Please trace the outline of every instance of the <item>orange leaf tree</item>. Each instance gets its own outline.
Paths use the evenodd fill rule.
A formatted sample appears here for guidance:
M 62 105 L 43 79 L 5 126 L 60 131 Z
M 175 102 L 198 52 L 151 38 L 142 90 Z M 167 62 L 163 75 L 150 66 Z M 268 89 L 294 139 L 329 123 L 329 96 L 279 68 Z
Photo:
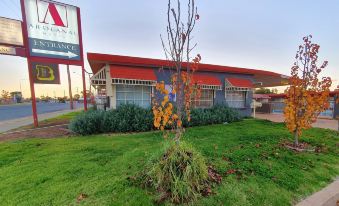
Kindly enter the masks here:
M 175 133 L 175 140 L 178 144 L 183 132 L 183 122 L 185 117 L 189 122 L 190 118 L 190 110 L 192 98 L 196 97 L 199 92 L 199 87 L 194 83 L 193 74 L 198 68 L 201 58 L 199 54 L 193 58 L 191 57 L 191 53 L 197 44 L 191 44 L 192 34 L 196 23 L 200 17 L 197 12 L 197 8 L 195 5 L 195 0 L 188 0 L 187 9 L 187 13 L 185 16 L 181 10 L 181 1 L 177 0 L 175 7 L 172 7 L 172 1 L 168 0 L 167 19 L 167 38 L 165 41 L 161 35 L 162 44 L 165 54 L 167 60 L 169 60 L 171 86 L 171 92 L 165 87 L 165 83 L 163 81 L 157 84 L 156 88 L 158 95 L 153 97 L 153 102 L 154 126 L 159 129 L 163 130 L 170 125 Z M 171 101 L 169 97 L 170 95 L 175 96 Z M 161 97 L 160 100 L 156 97 Z
M 319 66 L 317 65 L 318 61 L 318 54 L 320 46 L 317 44 L 311 42 L 312 36 L 310 35 L 303 38 L 303 44 L 300 45 L 295 58 L 295 62 L 291 69 L 291 76 L 289 80 L 290 85 L 286 90 L 287 97 L 285 101 L 286 105 L 284 112 L 286 126 L 290 132 L 294 134 L 294 143 L 297 147 L 299 143 L 299 138 L 303 130 L 311 127 L 311 124 L 315 122 L 320 113 L 329 107 L 329 95 L 332 82 L 330 77 L 323 77 L 320 81 L 319 79 L 320 73 L 323 71 L 329 62 L 325 61 Z

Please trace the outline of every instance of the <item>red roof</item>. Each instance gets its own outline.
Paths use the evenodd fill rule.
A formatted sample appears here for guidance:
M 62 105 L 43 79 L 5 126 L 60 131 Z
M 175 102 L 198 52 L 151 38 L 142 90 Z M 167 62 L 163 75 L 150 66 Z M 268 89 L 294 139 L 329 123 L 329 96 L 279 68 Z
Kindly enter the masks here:
M 272 98 L 286 98 L 286 94 L 282 93 L 278 94 L 267 94 Z
M 280 93 L 282 94 L 267 94 L 272 98 L 285 98 L 288 96 L 284 93 Z M 331 97 L 335 97 L 333 96 L 339 95 L 339 90 L 334 90 L 336 91 L 330 91 L 329 96 Z
M 271 97 L 267 94 L 253 94 L 253 98 L 256 99 L 271 99 Z
M 155 81 L 157 80 L 156 76 L 153 69 L 141 68 L 134 67 L 120 66 L 111 65 L 110 68 L 110 72 L 111 78 L 128 79 L 144 80 Z
M 202 74 L 193 74 L 193 79 L 194 83 L 196 83 L 200 85 L 208 85 L 221 86 L 222 84 L 219 78 L 218 78 L 214 76 Z
M 253 88 L 253 84 L 252 81 L 251 81 L 247 79 L 233 78 L 226 78 L 226 80 L 230 83 L 232 87 L 248 88 Z
M 92 69 L 94 74 L 100 70 L 105 64 L 105 63 L 109 63 L 121 65 L 127 65 L 155 67 L 168 67 L 173 66 L 170 61 L 157 59 L 145 58 L 125 56 L 115 55 L 102 54 L 94 53 L 87 53 L 87 57 Z M 260 70 L 243 68 L 227 66 L 223 66 L 207 64 L 199 64 L 199 70 L 202 71 L 226 72 L 234 73 L 251 74 L 264 74 L 274 76 L 280 76 L 282 75 L 274 72 Z M 183 66 L 187 65 L 184 62 Z M 98 63 L 102 63 L 99 66 Z
M 126 66 L 137 67 L 141 67 L 164 68 L 173 67 L 173 62 L 166 60 L 155 59 L 125 56 L 104 54 L 94 53 L 87 53 L 87 58 L 91 68 L 94 74 L 95 74 L 102 68 L 107 64 L 111 65 Z M 230 73 L 251 75 L 254 77 L 254 81 L 260 83 L 261 86 L 269 87 L 274 86 L 279 86 L 286 85 L 286 81 L 288 77 L 274 72 L 262 70 L 254 69 L 243 68 L 228 66 L 223 66 L 208 64 L 204 64 L 200 63 L 198 70 L 200 71 L 215 72 Z M 188 64 L 183 63 L 183 68 Z

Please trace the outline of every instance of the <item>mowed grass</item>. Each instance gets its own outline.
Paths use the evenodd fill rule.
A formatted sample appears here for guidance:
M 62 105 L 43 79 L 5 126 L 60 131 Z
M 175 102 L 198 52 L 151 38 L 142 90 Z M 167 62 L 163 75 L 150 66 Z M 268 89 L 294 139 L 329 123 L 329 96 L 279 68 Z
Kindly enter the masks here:
M 131 134 L 99 135 L 93 136 L 50 139 L 30 139 L 0 143 L 0 205 L 153 205 L 157 195 L 154 191 L 140 188 L 129 181 L 128 177 L 133 176 L 143 169 L 149 158 L 160 149 L 164 141 L 160 132 L 147 132 L 149 133 Z M 267 121 L 250 119 L 226 125 L 214 125 L 187 129 L 185 141 L 190 143 L 205 156 L 208 164 L 213 165 L 223 177 L 222 183 L 213 189 L 214 195 L 206 198 L 201 198 L 193 205 L 290 205 L 324 187 L 339 175 L 339 152 L 338 147 L 339 137 L 337 132 L 323 129 L 311 129 L 304 133 L 302 140 L 323 148 L 323 153 L 295 153 L 280 146 L 280 142 L 290 136 L 282 124 Z M 82 193 L 88 196 L 78 203 L 77 197 Z M 232 175 L 232 169 L 237 170 Z M 165 205 L 171 204 L 166 201 Z
M 47 119 L 40 121 L 39 122 L 39 127 L 43 127 L 57 125 L 66 124 L 68 123 L 74 118 L 78 115 L 84 111 L 82 110 L 78 110 L 80 111 L 75 111 L 59 115 L 58 116 Z M 16 128 L 10 131 L 19 131 L 23 130 L 32 129 L 34 128 L 34 125 L 32 124 L 24 126 L 23 126 Z

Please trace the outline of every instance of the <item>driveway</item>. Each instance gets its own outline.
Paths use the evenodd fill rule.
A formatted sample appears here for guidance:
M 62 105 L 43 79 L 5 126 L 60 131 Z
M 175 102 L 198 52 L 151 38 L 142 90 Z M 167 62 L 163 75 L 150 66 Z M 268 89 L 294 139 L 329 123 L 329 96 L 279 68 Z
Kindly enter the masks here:
M 337 130 L 338 130 L 338 121 L 336 120 L 320 118 L 318 118 L 316 122 L 311 126 L 315 127 L 328 129 Z M 273 122 L 284 122 L 284 119 L 283 114 L 266 114 L 256 113 L 256 118 L 261 119 L 265 119 L 269 120 Z

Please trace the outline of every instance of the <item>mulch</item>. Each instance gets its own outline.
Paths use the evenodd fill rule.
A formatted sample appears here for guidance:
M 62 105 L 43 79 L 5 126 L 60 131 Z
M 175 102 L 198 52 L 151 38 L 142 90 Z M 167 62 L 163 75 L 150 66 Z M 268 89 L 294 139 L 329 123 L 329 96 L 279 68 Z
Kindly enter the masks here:
M 62 121 L 59 120 L 57 121 L 45 123 L 40 124 L 38 128 L 30 128 L 30 127 L 19 129 L 21 130 L 14 130 L 4 133 L 0 134 L 0 142 L 2 141 L 15 140 L 29 138 L 52 138 L 64 136 L 69 136 L 74 135 L 74 133 L 68 129 L 68 125 L 69 121 L 68 120 Z

